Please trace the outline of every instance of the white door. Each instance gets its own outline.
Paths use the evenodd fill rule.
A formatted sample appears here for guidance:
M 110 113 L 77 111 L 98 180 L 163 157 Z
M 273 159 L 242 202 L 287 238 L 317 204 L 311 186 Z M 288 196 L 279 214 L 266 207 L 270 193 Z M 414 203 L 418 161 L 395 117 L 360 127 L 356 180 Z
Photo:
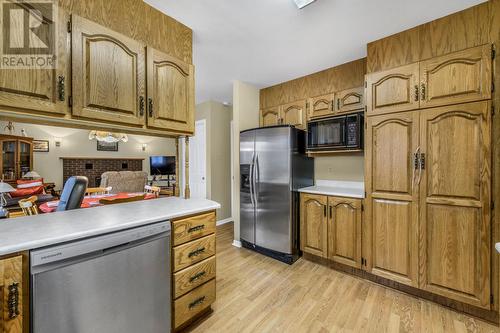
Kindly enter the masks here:
M 207 198 L 206 183 L 206 148 L 207 150 L 206 141 L 206 120 L 203 119 L 195 122 L 195 136 L 189 138 L 189 184 L 191 192 L 191 198 Z

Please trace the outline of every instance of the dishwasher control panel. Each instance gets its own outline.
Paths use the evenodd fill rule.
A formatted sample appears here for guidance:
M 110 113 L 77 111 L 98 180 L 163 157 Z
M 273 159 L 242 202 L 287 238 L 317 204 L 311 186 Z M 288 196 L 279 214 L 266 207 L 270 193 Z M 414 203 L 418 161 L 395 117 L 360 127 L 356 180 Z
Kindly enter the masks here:
M 31 251 L 31 268 L 83 255 L 115 248 L 145 239 L 161 235 L 168 236 L 170 229 L 170 222 L 166 221 L 145 226 L 115 232 L 85 239 L 79 240 L 64 244 Z

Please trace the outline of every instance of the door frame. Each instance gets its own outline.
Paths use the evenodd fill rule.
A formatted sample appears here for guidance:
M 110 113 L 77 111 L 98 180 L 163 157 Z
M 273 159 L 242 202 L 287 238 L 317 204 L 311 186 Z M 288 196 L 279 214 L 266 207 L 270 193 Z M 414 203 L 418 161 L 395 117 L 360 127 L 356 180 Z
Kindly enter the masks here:
M 204 184 L 205 190 L 204 189 L 205 194 L 204 198 L 210 198 L 212 193 L 208 193 L 207 180 L 208 177 L 207 172 L 207 146 L 208 148 L 207 141 L 207 123 L 206 119 L 195 120 L 195 135 L 191 137 L 190 138 L 190 144 L 195 136 L 196 137 L 197 132 L 196 129 L 197 125 L 202 124 L 205 130 L 204 142 L 205 152 L 204 170 L 205 180 Z M 191 186 L 191 182 L 193 179 L 193 174 L 191 168 L 193 159 L 189 156 L 190 165 L 189 163 L 190 171 L 190 175 L 189 182 L 190 180 L 191 197 L 193 197 L 193 190 L 192 192 L 193 187 Z M 189 153 L 191 154 L 192 152 L 192 146 L 190 145 Z

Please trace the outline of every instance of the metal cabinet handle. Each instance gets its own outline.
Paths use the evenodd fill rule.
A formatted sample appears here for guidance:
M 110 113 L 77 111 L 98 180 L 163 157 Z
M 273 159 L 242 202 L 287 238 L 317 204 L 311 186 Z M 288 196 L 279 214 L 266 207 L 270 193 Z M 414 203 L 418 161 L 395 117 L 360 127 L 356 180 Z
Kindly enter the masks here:
M 194 257 L 199 255 L 206 251 L 205 247 L 203 247 L 198 249 L 197 249 L 193 251 L 188 254 L 188 258 Z
M 198 280 L 203 277 L 206 273 L 207 272 L 203 271 L 201 272 L 200 272 L 196 274 L 189 279 L 190 283 L 194 283 L 193 282 Z
M 20 315 L 19 306 L 19 283 L 14 283 L 10 285 L 9 284 L 8 289 L 7 305 L 8 311 L 8 317 L 10 320 L 14 319 L 18 316 Z
M 61 75 L 62 76 L 58 76 L 58 97 L 59 101 L 64 101 L 65 99 L 65 77 Z
M 189 305 L 189 309 L 191 309 L 199 305 L 200 305 L 205 301 L 206 297 L 204 296 L 203 296 L 190 303 Z
M 330 206 L 329 208 L 329 212 L 330 218 L 331 220 L 333 217 L 333 207 Z
M 325 205 L 323 205 L 323 214 L 325 218 L 327 215 L 327 206 Z
M 337 101 L 337 111 L 340 110 L 340 98 L 338 98 Z
M 414 191 L 415 181 L 416 171 L 419 167 L 419 157 L 420 147 L 417 147 L 413 155 L 413 162 L 412 181 L 412 194 Z
M 414 101 L 418 101 L 419 99 L 419 89 L 418 84 L 414 86 Z
M 206 227 L 205 226 L 204 224 L 202 225 L 201 225 L 189 228 L 188 231 L 188 233 L 190 233 L 202 230 Z
M 421 83 L 421 100 L 425 101 L 426 97 L 426 88 L 425 83 Z
M 153 99 L 150 97 L 148 100 L 148 107 L 149 117 L 153 117 Z
M 143 116 L 144 115 L 145 101 L 144 97 L 142 96 L 140 96 L 139 99 L 139 110 L 140 116 Z

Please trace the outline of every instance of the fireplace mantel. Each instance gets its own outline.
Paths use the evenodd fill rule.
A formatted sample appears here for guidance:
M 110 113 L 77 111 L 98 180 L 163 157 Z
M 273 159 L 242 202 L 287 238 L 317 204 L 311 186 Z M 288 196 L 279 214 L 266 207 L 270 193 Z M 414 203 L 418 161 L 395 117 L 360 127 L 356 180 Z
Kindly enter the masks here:
M 64 160 L 145 160 L 145 158 L 138 158 L 120 157 L 59 157 L 59 159 Z

